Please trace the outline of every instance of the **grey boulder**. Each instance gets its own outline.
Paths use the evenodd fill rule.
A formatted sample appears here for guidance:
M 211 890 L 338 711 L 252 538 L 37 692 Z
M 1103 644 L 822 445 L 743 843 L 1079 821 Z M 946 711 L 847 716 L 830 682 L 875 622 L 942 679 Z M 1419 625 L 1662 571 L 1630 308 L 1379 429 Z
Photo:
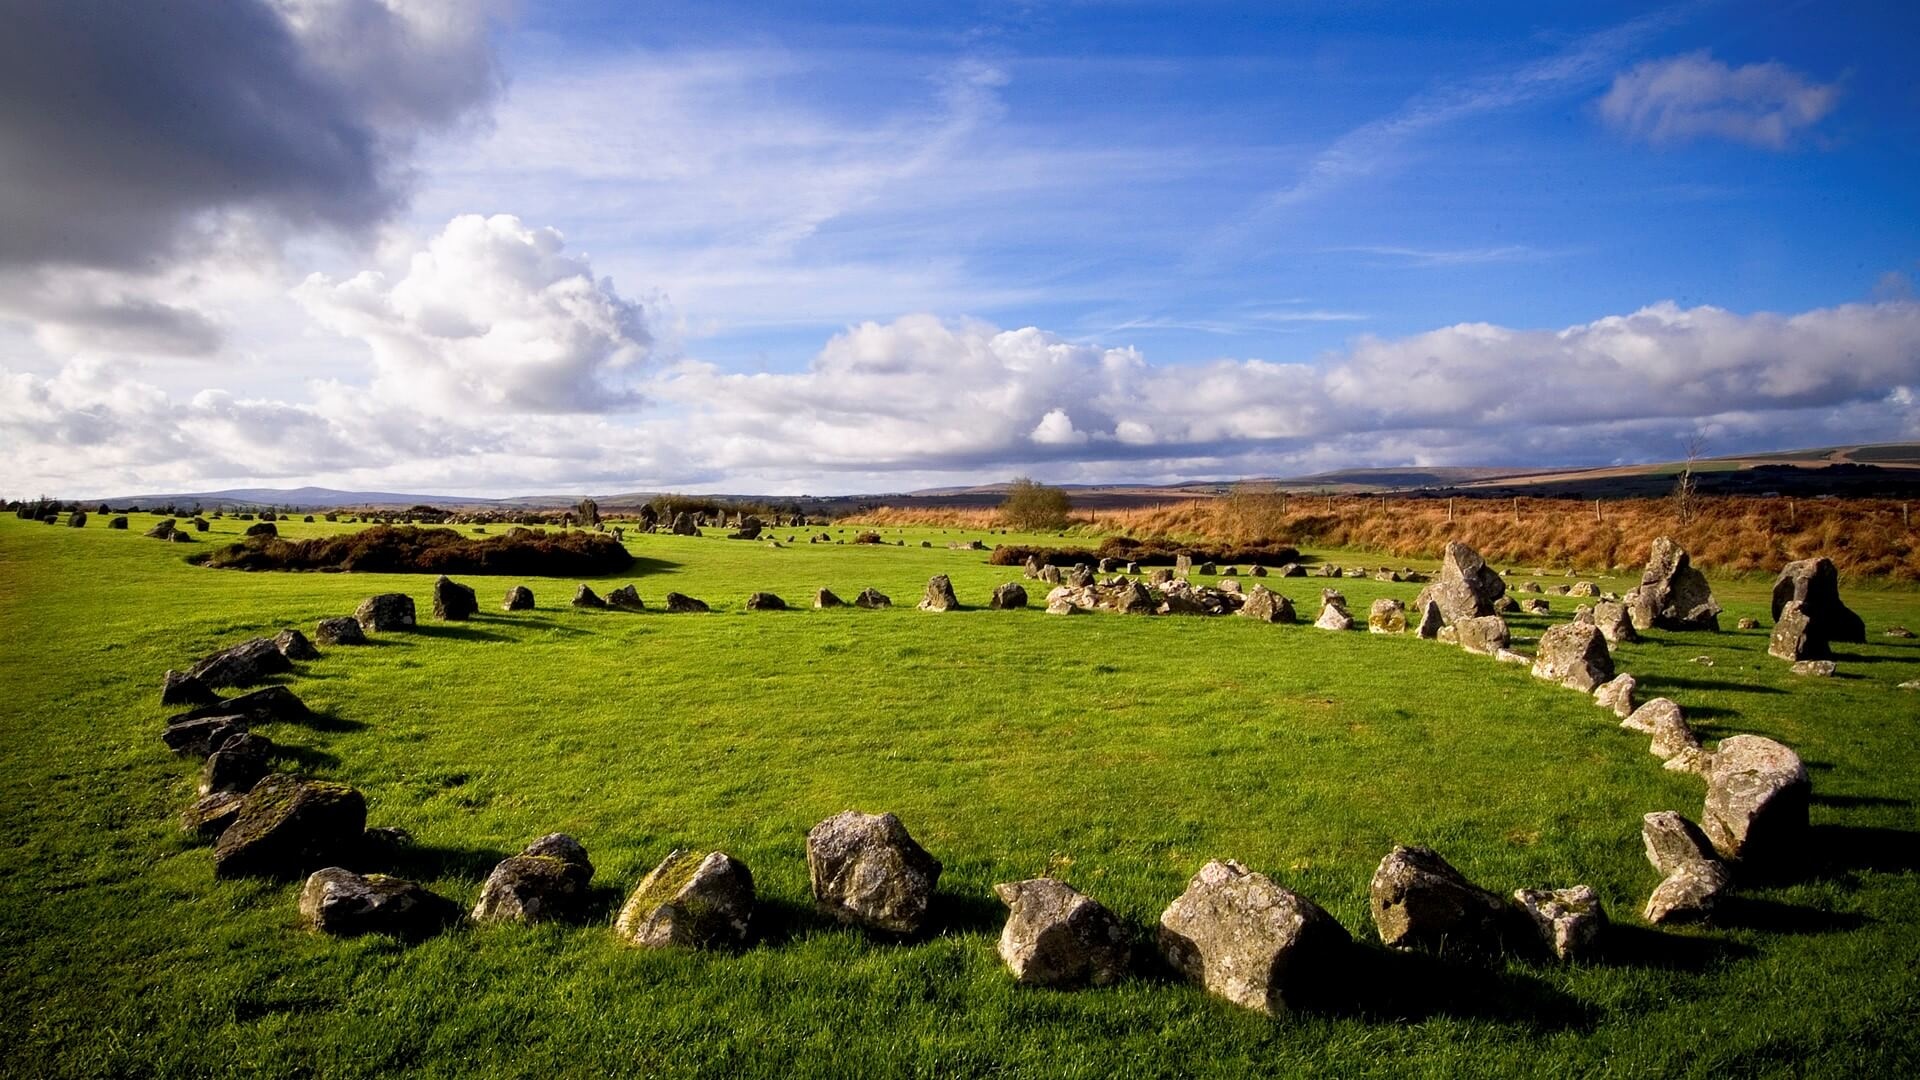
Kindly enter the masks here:
M 807 836 L 807 860 L 813 896 L 819 908 L 839 921 L 895 934 L 911 934 L 920 930 L 926 921 L 942 866 L 909 835 L 897 817 L 890 813 L 874 815 L 848 810 L 817 824 Z

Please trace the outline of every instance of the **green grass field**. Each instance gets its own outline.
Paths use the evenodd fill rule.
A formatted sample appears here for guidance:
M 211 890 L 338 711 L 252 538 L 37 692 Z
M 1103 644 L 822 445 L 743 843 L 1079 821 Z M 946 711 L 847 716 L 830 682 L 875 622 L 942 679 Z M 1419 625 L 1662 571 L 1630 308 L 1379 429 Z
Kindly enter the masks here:
M 712 615 L 573 611 L 574 580 L 473 578 L 483 610 L 470 624 L 432 622 L 427 576 L 248 574 L 189 567 L 184 558 L 245 528 L 229 518 L 189 546 L 142 538 L 150 516 L 123 532 L 0 519 L 0 763 L 6 848 L 0 855 L 0 1070 L 10 1075 L 1182 1076 L 1187 1075 L 1913 1075 L 1920 1070 L 1920 695 L 1895 686 L 1920 677 L 1920 643 L 1880 636 L 1894 622 L 1920 628 L 1920 593 L 1845 585 L 1871 641 L 1843 648 L 1839 678 L 1798 680 L 1765 654 L 1767 631 L 1654 635 L 1615 654 L 1648 696 L 1673 696 L 1709 738 L 1754 731 L 1796 746 L 1813 773 L 1815 848 L 1806 869 L 1744 894 L 1714 929 L 1650 930 L 1637 914 L 1658 878 L 1641 853 L 1640 815 L 1668 808 L 1699 818 L 1702 781 L 1668 771 L 1603 709 L 1514 667 L 1421 640 L 1218 619 L 915 611 L 926 577 L 945 572 L 968 604 L 1019 572 L 940 545 L 977 534 L 885 530 L 907 547 L 753 545 L 714 538 L 629 537 L 639 566 L 594 588 L 633 582 L 650 605 L 674 589 L 712 602 Z M 1142 934 L 1208 858 L 1235 858 L 1318 901 L 1366 943 L 1368 878 L 1392 844 L 1429 843 L 1487 888 L 1592 884 L 1618 925 L 1605 962 L 1559 969 L 1518 961 L 1485 975 L 1363 950 L 1367 993 L 1348 1009 L 1271 1021 L 1153 971 L 1111 988 L 1059 993 L 1015 988 L 993 953 L 1003 914 L 991 884 L 1051 871 L 1106 903 Z M 492 863 L 548 831 L 579 836 L 597 867 L 594 915 L 580 926 L 462 928 L 419 943 L 328 939 L 299 929 L 295 883 L 213 880 L 210 853 L 177 829 L 197 771 L 161 746 L 160 675 L 239 639 L 350 612 L 363 597 L 397 589 L 415 597 L 424 625 L 361 649 L 335 648 L 288 680 L 321 720 L 261 729 L 290 753 L 280 767 L 353 784 L 367 794 L 370 824 L 406 826 L 419 841 L 403 871 L 468 906 Z M 811 912 L 804 855 L 807 828 L 842 809 L 892 810 L 945 866 L 935 933 L 902 945 L 831 925 Z M 609 928 L 624 893 L 674 846 L 724 849 L 750 865 L 759 887 L 758 944 L 741 954 L 657 953 L 623 947 Z M 823 584 L 847 598 L 869 584 L 893 596 L 895 609 L 744 613 L 747 593 L 770 589 L 803 608 Z M 1766 616 L 1766 582 L 1716 582 L 1727 616 Z M 1341 581 L 1356 613 L 1379 594 L 1411 599 L 1420 586 Z M 1311 617 L 1324 580 L 1266 579 Z M 1520 650 L 1577 601 L 1552 596 L 1553 616 L 1513 619 Z M 500 613 L 499 595 L 524 580 L 539 598 L 535 612 Z M 291 538 L 356 526 L 282 524 Z

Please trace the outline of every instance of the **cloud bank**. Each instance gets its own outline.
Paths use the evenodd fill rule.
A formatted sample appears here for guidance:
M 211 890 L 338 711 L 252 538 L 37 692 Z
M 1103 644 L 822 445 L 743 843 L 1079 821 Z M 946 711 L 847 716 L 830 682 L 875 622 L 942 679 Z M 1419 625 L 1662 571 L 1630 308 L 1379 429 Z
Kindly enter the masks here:
M 1732 68 L 1703 51 L 1642 63 L 1618 75 L 1598 106 L 1603 120 L 1627 135 L 1658 145 L 1716 137 L 1769 150 L 1782 150 L 1835 109 L 1840 95 L 1838 84 L 1820 84 L 1778 62 L 1755 63 Z

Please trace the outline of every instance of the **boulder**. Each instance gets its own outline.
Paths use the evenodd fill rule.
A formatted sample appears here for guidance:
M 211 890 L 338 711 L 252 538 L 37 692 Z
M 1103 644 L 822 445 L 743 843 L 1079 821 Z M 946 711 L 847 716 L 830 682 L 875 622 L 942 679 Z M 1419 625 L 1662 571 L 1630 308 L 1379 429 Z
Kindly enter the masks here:
M 316 627 L 315 637 L 319 644 L 334 646 L 366 645 L 368 641 L 359 621 L 351 616 L 321 619 Z
M 1649 861 L 1664 879 L 1650 897 L 1643 916 L 1653 924 L 1701 920 L 1710 917 L 1733 882 L 1702 830 L 1675 811 L 1661 811 L 1643 816 L 1643 845 Z
M 1525 613 L 1533 615 L 1544 615 L 1549 614 L 1551 609 L 1549 601 L 1541 598 L 1535 598 L 1527 601 L 1523 609 Z
M 856 597 L 854 604 L 858 607 L 868 609 L 890 608 L 891 604 L 890 598 L 871 587 L 862 590 Z
M 164 744 L 175 753 L 205 758 L 231 738 L 247 732 L 248 727 L 245 719 L 224 715 L 174 720 L 168 724 L 162 735 Z
M 303 920 L 311 929 L 334 936 L 355 936 L 372 932 L 403 938 L 425 937 L 458 920 L 458 910 L 452 902 L 409 880 L 381 874 L 360 875 L 336 866 L 315 871 L 308 877 L 299 897 L 299 909 Z
M 1387 634 L 1403 634 L 1407 627 L 1406 607 L 1402 601 L 1392 598 L 1380 598 L 1373 601 L 1370 607 L 1368 623 L 1370 633 Z
M 1568 595 L 1591 598 L 1600 596 L 1600 590 L 1594 582 L 1575 582 L 1568 590 Z
M 676 592 L 669 592 L 664 599 L 665 610 L 669 613 L 709 613 L 711 609 L 704 601 Z
M 1864 643 L 1866 639 L 1865 621 L 1844 605 L 1839 596 L 1837 570 L 1828 558 L 1792 561 L 1783 568 L 1773 586 L 1771 605 L 1772 618 L 1778 623 L 1789 604 L 1798 602 L 1808 623 L 1807 632 L 1823 651 L 1814 655 L 1825 655 L 1824 647 L 1831 642 Z
M 890 933 L 909 934 L 919 931 L 925 923 L 942 866 L 910 836 L 895 814 L 870 815 L 849 810 L 817 824 L 807 836 L 807 860 L 813 896 L 820 909 L 840 921 Z
M 1465 651 L 1495 656 L 1508 649 L 1510 641 L 1509 629 L 1504 619 L 1497 615 L 1486 615 L 1456 620 L 1452 626 L 1456 643 Z
M 1066 583 L 1077 588 L 1091 587 L 1095 582 L 1095 574 L 1093 568 L 1084 563 L 1079 563 L 1072 567 L 1066 577 Z
M 782 598 L 770 592 L 753 592 L 747 599 L 744 606 L 745 610 L 752 611 L 774 611 L 787 610 L 788 606 Z
M 1619 602 L 1602 600 L 1593 605 L 1590 612 L 1590 620 L 1599 630 L 1605 640 L 1610 643 L 1633 643 L 1639 640 L 1629 615 L 1627 607 Z
M 251 685 L 263 682 L 275 675 L 292 672 L 292 664 L 270 638 L 252 638 L 202 659 L 188 672 L 207 687 L 216 688 Z
M 204 706 L 220 701 L 218 694 L 198 678 L 190 674 L 169 669 L 163 678 L 162 704 L 169 706 Z
M 1671 708 L 1657 710 L 1642 720 L 1652 728 L 1650 752 L 1664 762 L 1684 754 L 1698 754 L 1702 748 L 1698 737 L 1688 725 L 1680 708 L 1671 702 L 1666 702 Z
M 533 610 L 535 606 L 535 598 L 533 592 L 527 587 L 523 585 L 518 585 L 507 590 L 502 603 L 502 610 L 507 611 Z
M 921 600 L 917 606 L 924 611 L 943 612 L 956 609 L 959 605 L 948 575 L 940 574 L 929 579 Z
M 1290 600 L 1271 591 L 1261 584 L 1255 584 L 1246 594 L 1246 599 L 1237 612 L 1239 616 L 1271 623 L 1292 623 L 1297 619 Z
M 1233 861 L 1207 862 L 1159 918 L 1157 945 L 1171 966 L 1185 978 L 1234 1004 L 1270 1015 L 1284 1015 L 1300 1005 L 1312 1003 L 1325 986 L 1343 980 L 1352 940 L 1336 920 L 1312 901 Z
M 246 732 L 241 732 L 224 739 L 208 756 L 203 766 L 197 793 L 203 797 L 219 792 L 246 793 L 269 772 L 274 744 L 266 737 Z
M 497 864 L 486 879 L 470 917 L 476 922 L 516 922 L 525 924 L 578 918 L 583 911 L 594 869 L 582 844 L 567 834 L 549 834 Z
M 221 834 L 214 850 L 215 873 L 220 876 L 273 876 L 303 873 L 334 863 L 355 849 L 365 828 L 365 800 L 359 791 L 342 784 L 302 779 L 284 774 L 267 774 L 247 794 L 233 823 Z
M 1237 579 L 1227 578 L 1218 583 L 1219 590 L 1223 592 L 1235 594 L 1242 594 L 1243 590 L 1241 583 Z
M 1618 716 L 1624 719 L 1628 717 L 1635 711 L 1634 694 L 1637 687 L 1637 680 L 1630 674 L 1622 673 L 1617 675 L 1611 680 L 1595 688 L 1593 695 L 1597 705 L 1610 709 Z
M 1059 567 L 1049 564 L 1040 568 L 1038 579 L 1044 583 L 1052 585 L 1060 585 L 1064 581 Z
M 764 523 L 757 517 L 752 515 L 746 515 L 741 520 L 736 530 L 728 535 L 728 539 L 749 541 L 758 539 L 765 527 Z
M 214 839 L 229 826 L 237 816 L 244 799 L 243 793 L 231 791 L 216 791 L 199 798 L 182 812 L 180 823 L 182 830 L 204 840 Z
M 678 512 L 673 518 L 670 530 L 673 535 L 692 536 L 700 536 L 700 531 L 692 515 L 685 512 Z
M 1608 922 L 1598 894 L 1589 886 L 1580 885 L 1558 890 L 1526 889 L 1515 890 L 1513 901 L 1535 927 L 1549 952 L 1564 963 L 1582 961 L 1594 957 Z
M 441 574 L 432 585 L 432 609 L 435 618 L 444 621 L 464 621 L 478 612 L 476 591 Z
M 1792 855 L 1807 833 L 1810 793 L 1808 773 L 1797 754 L 1781 743 L 1757 735 L 1737 735 L 1721 741 L 1715 749 L 1701 824 L 1706 835 L 1723 857 L 1752 863 L 1782 861 Z
M 1118 614 L 1151 614 L 1158 609 L 1160 601 L 1151 589 L 1137 581 L 1130 579 L 1110 592 L 1104 603 Z M 1086 605 L 1090 608 L 1100 603 L 1096 598 L 1095 603 Z M 1054 598 L 1050 593 L 1049 600 L 1050 609 Z
M 1749 630 L 1754 630 L 1759 628 L 1758 620 L 1750 616 L 1739 618 L 1736 622 L 1736 629 L 1744 631 Z
M 615 923 L 616 934 L 628 942 L 642 947 L 733 948 L 745 945 L 756 900 L 754 882 L 747 866 L 723 852 L 699 853 L 675 849 L 640 882 L 623 907 Z
M 167 540 L 176 532 L 177 524 L 176 519 L 168 518 L 160 521 L 145 533 L 145 537 Z
M 303 661 L 321 658 L 321 654 L 311 641 L 298 629 L 289 628 L 281 631 L 273 640 L 275 646 L 287 660 Z
M 166 540 L 173 543 L 193 543 L 194 541 L 190 533 L 177 529 L 165 536 Z
M 1655 539 L 1639 586 L 1627 595 L 1627 606 L 1635 628 L 1639 630 L 1654 628 L 1679 631 L 1700 630 L 1718 630 L 1718 616 L 1722 609 L 1715 600 L 1704 575 L 1692 567 L 1687 552 L 1668 537 Z
M 1500 896 L 1475 885 L 1430 848 L 1397 846 L 1382 861 L 1370 883 L 1370 910 L 1383 943 L 1391 948 L 1415 949 L 1436 955 L 1484 961 L 1498 957 L 1504 950 L 1513 927 L 1513 911 Z
M 1318 628 L 1327 630 L 1342 631 L 1353 629 L 1354 621 L 1341 605 L 1331 601 L 1326 601 L 1314 624 Z
M 1604 638 L 1596 627 L 1590 624 L 1567 623 L 1549 627 L 1541 636 L 1532 669 L 1535 676 L 1588 694 L 1614 676 L 1611 657 Z
M 355 617 L 360 623 L 364 631 L 375 633 L 411 629 L 416 623 L 414 602 L 409 596 L 399 593 L 390 593 L 373 596 L 364 601 L 356 610 Z
M 1114 983 L 1126 975 L 1130 953 L 1126 926 L 1099 902 L 1050 877 L 994 885 L 994 892 L 1010 911 L 999 942 L 998 954 L 1019 984 L 1063 988 Z
M 834 608 L 844 606 L 844 602 L 828 588 L 819 588 L 816 593 L 813 605 L 815 609 Z
M 1495 614 L 1495 602 L 1506 595 L 1506 584 L 1495 571 L 1488 567 L 1479 554 L 1463 542 L 1449 541 L 1446 546 L 1442 565 L 1437 579 L 1422 589 L 1415 602 L 1415 608 L 1423 608 L 1429 598 L 1440 606 L 1442 617 L 1449 624 L 1465 619 Z
M 1432 640 L 1437 638 L 1440 630 L 1444 623 L 1444 618 L 1438 603 L 1430 597 L 1418 605 L 1421 614 L 1416 633 L 1421 639 Z
M 1791 600 L 1775 614 L 1775 625 L 1771 634 L 1768 652 L 1772 656 L 1791 662 L 1825 657 L 1830 654 L 1826 640 L 1813 633 L 1813 624 L 1801 601 Z
M 129 521 L 127 517 L 123 516 L 115 516 L 108 521 L 107 528 L 114 530 L 126 530 L 129 526 Z
M 1022 586 L 1012 581 L 999 585 L 994 589 L 989 602 L 989 608 L 1000 610 L 1025 608 L 1028 604 L 1028 595 Z
M 645 605 L 635 586 L 628 584 L 610 590 L 605 599 L 606 606 L 613 609 L 629 611 L 645 611 Z M 669 610 L 674 610 L 671 605 L 671 597 L 669 597 Z
M 571 601 L 572 606 L 577 608 L 596 609 L 604 609 L 608 606 L 607 602 L 600 597 L 585 583 L 578 586 L 575 596 Z
M 244 532 L 245 537 L 277 537 L 277 527 L 274 523 L 262 521 L 249 526 Z

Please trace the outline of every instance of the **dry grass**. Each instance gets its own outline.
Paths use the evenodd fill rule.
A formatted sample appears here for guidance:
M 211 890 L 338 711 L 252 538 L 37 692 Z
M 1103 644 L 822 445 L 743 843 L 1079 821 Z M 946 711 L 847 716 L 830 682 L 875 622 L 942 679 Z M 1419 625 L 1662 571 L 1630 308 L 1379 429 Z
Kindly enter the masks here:
M 1639 566 L 1656 536 L 1671 536 L 1687 549 L 1696 563 L 1723 573 L 1771 573 L 1790 560 L 1825 555 L 1845 574 L 1920 582 L 1920 539 L 1899 501 L 1883 500 L 1798 500 L 1742 497 L 1700 498 L 1692 520 L 1682 524 L 1669 499 L 1615 500 L 1596 504 L 1590 501 L 1465 499 L 1445 500 L 1366 496 L 1287 496 L 1253 492 L 1128 510 L 1075 511 L 1066 534 L 1175 538 L 1241 544 L 1267 540 L 1302 546 L 1358 548 L 1401 557 L 1436 557 L 1449 539 L 1463 540 L 1495 562 L 1596 570 Z M 994 510 L 905 510 L 882 508 L 855 519 L 864 524 L 990 529 L 1003 525 Z

